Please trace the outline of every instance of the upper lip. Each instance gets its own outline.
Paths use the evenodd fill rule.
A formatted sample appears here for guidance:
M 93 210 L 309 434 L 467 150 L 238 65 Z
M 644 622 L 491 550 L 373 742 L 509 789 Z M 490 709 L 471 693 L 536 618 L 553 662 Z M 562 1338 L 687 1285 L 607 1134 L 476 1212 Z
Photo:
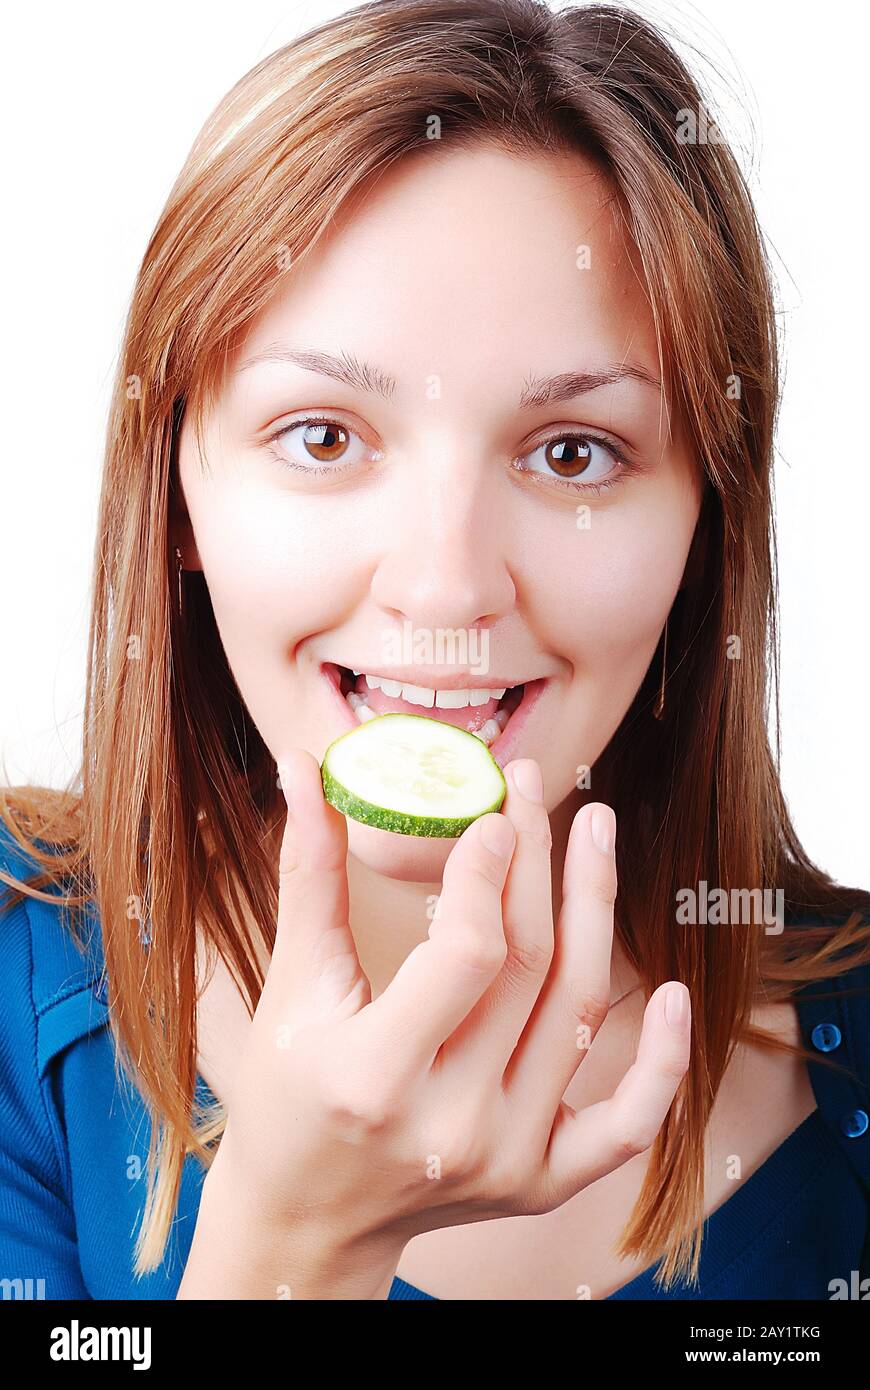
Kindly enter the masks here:
M 352 662 L 333 662 L 329 664 L 377 676 L 384 679 L 399 681 L 404 685 L 414 685 L 429 689 L 442 690 L 486 689 L 509 689 L 521 684 L 528 684 L 533 678 L 504 678 L 489 674 L 483 675 L 469 671 L 448 673 L 445 669 L 409 668 L 392 668 L 371 664 Z

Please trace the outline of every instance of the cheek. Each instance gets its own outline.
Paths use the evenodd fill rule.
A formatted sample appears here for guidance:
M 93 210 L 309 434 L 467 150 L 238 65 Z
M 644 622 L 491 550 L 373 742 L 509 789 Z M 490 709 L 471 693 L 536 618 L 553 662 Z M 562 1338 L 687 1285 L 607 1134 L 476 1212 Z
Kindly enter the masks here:
M 691 498 L 669 495 L 657 500 L 639 490 L 635 499 L 592 511 L 589 528 L 553 536 L 547 546 L 540 548 L 535 568 L 541 631 L 547 630 L 549 642 L 579 669 L 619 672 L 638 682 L 647 668 L 681 580 L 697 514 Z
M 327 503 L 255 488 L 219 485 L 203 490 L 188 503 L 203 568 L 220 633 L 227 646 L 238 650 L 255 643 L 262 653 L 264 634 L 290 643 L 331 624 L 353 582 L 355 548 L 348 545 L 345 531 L 327 511 Z

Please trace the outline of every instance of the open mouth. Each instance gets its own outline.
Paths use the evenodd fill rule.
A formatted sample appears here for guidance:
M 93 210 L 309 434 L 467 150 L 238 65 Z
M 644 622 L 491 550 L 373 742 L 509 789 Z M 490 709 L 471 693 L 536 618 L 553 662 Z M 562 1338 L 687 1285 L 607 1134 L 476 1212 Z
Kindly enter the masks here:
M 404 713 L 432 718 L 461 728 L 481 739 L 495 756 L 502 746 L 507 747 L 507 733 L 518 723 L 517 716 L 520 711 L 527 712 L 547 682 L 543 678 L 500 689 L 434 690 L 355 671 L 334 663 L 323 662 L 322 670 L 358 724 L 387 713 Z

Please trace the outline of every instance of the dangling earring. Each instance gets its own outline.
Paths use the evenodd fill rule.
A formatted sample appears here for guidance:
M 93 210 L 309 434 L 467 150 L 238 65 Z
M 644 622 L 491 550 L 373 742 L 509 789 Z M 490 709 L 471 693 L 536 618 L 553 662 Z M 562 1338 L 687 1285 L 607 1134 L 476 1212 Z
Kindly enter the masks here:
M 177 569 L 178 597 L 178 609 L 179 617 L 183 616 L 182 581 L 182 553 L 179 547 L 175 546 Z
M 664 633 L 662 661 L 662 667 L 660 691 L 653 712 L 654 718 L 660 720 L 663 716 L 665 701 L 665 689 L 667 657 L 668 619 L 665 624 Z

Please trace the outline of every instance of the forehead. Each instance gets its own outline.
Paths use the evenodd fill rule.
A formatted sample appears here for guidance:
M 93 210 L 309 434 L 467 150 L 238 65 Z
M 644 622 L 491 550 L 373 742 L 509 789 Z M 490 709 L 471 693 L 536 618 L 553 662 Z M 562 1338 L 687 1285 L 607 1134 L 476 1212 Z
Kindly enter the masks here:
M 397 384 L 438 374 L 458 390 L 511 374 L 510 393 L 530 368 L 565 369 L 566 358 L 580 370 L 629 356 L 658 376 L 659 366 L 653 321 L 638 275 L 636 254 L 625 238 L 612 187 L 595 163 L 579 152 L 514 153 L 489 144 L 450 150 L 433 141 L 433 148 L 417 151 L 357 192 L 311 252 L 297 260 L 241 344 L 244 358 L 288 337 L 310 345 L 364 352 L 396 375 Z

